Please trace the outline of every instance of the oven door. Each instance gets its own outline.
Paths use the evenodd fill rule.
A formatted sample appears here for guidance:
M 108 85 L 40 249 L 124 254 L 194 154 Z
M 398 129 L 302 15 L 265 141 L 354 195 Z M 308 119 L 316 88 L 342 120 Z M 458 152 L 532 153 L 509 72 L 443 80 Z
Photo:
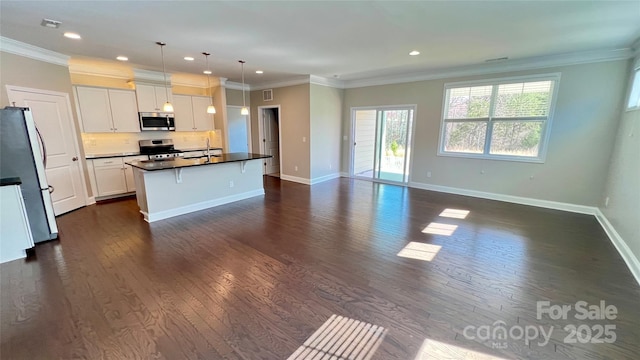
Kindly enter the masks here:
M 173 113 L 162 113 L 164 112 L 148 113 L 142 112 L 139 113 L 140 125 L 140 129 L 143 131 L 156 131 L 160 130 L 169 131 L 175 131 L 175 119 Z

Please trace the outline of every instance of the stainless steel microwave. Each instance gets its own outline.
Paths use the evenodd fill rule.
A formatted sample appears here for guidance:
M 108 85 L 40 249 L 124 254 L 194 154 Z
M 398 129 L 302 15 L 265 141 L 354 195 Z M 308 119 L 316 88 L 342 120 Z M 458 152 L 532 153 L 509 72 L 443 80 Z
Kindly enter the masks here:
M 156 131 L 160 130 L 169 131 L 175 131 L 175 117 L 174 113 L 164 112 L 139 112 L 140 129 L 143 131 Z

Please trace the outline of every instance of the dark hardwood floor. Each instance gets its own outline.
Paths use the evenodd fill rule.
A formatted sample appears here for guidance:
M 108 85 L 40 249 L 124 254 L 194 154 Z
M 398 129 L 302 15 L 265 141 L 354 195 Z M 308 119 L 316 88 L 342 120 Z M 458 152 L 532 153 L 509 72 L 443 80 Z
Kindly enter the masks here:
M 0 265 L 1 359 L 286 359 L 334 314 L 381 326 L 388 331 L 371 359 L 477 359 L 467 351 L 503 358 L 544 359 L 637 359 L 640 352 L 640 287 L 593 216 L 577 214 L 347 179 L 337 179 L 310 187 L 265 176 L 267 195 L 150 224 L 144 222 L 133 199 L 90 206 L 59 217 L 60 240 L 37 245 L 35 257 Z M 597 305 L 603 300 L 618 309 L 616 320 L 578 320 L 571 311 L 567 319 L 553 320 L 547 315 L 537 318 L 537 301 L 549 301 L 551 305 L 574 305 L 578 300 Z M 615 325 L 614 343 L 565 343 L 567 324 L 592 329 L 597 325 Z M 483 326 L 492 332 L 497 327 L 526 329 L 554 327 L 547 345 L 539 346 L 542 336 L 526 344 L 515 329 L 507 339 L 485 338 L 477 330 Z M 410 242 L 426 244 L 435 256 L 431 261 L 396 256 Z M 421 232 L 432 222 L 458 226 L 450 236 Z M 439 216 L 447 208 L 470 211 L 465 219 Z

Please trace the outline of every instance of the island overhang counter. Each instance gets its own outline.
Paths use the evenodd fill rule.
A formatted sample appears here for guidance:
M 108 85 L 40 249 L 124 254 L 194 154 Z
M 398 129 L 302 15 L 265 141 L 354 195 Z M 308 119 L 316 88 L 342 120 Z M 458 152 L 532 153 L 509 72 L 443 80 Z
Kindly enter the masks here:
M 205 157 L 190 159 L 176 158 L 169 160 L 140 160 L 125 162 L 133 167 L 136 190 L 137 203 L 146 221 L 152 222 L 217 206 L 253 197 L 264 195 L 263 174 L 262 161 L 272 156 L 252 153 L 225 153 L 218 156 Z

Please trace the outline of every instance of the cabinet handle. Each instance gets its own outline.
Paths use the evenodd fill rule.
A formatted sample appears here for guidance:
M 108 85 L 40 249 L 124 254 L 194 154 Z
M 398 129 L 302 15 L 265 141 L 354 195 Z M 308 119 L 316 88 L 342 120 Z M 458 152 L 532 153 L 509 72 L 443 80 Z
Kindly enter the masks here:
M 119 129 L 115 128 L 114 127 L 114 131 L 117 131 Z
M 72 161 L 78 161 L 78 157 L 72 157 Z

